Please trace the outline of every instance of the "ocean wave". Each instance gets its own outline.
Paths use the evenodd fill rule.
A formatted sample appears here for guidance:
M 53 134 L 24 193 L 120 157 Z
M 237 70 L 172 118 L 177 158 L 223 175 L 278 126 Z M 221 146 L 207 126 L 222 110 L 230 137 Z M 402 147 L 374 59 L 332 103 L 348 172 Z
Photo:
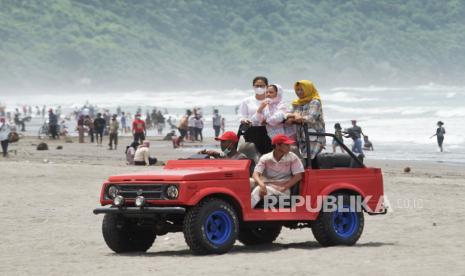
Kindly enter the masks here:
M 461 117 L 465 117 L 465 108 L 461 108 L 463 107 L 459 108 L 451 108 L 442 110 L 435 112 L 436 116 L 443 118 L 450 118 Z
M 356 115 L 385 115 L 389 114 L 408 115 L 419 115 L 428 113 L 433 114 L 437 112 L 437 108 L 429 107 L 401 106 L 403 107 L 369 107 L 371 108 L 363 107 L 364 108 L 358 107 L 348 107 L 340 105 L 330 104 L 326 104 L 325 107 L 327 109 L 334 110 L 338 112 L 344 113 L 348 113 Z
M 373 102 L 381 100 L 378 98 L 374 98 L 362 97 L 347 93 L 348 92 L 337 92 L 335 93 L 329 94 L 325 94 L 324 97 L 324 101 L 335 102 L 353 103 L 358 102 Z
M 331 88 L 330 91 L 337 92 L 341 91 L 364 92 L 375 92 L 398 91 L 442 91 L 461 92 L 465 92 L 465 86 L 453 86 L 443 85 L 435 83 L 429 83 L 424 85 L 410 86 L 393 87 L 383 86 L 357 86 L 353 87 L 349 86 L 337 87 Z

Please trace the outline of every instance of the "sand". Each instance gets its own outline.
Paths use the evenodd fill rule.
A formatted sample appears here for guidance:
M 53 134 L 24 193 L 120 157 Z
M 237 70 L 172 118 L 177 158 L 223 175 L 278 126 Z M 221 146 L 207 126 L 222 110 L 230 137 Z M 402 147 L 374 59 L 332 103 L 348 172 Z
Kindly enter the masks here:
M 48 141 L 51 150 L 42 152 L 35 150 L 37 138 L 25 138 L 10 147 L 11 157 L 6 160 L 0 159 L 0 186 L 2 193 L 0 219 L 0 275 L 210 275 L 221 273 L 228 275 L 336 275 L 465 275 L 465 206 L 463 202 L 465 195 L 464 167 L 424 162 L 366 160 L 368 165 L 381 167 L 384 173 L 385 191 L 391 204 L 391 211 L 385 216 L 365 216 L 365 227 L 362 237 L 355 246 L 323 248 L 314 239 L 310 229 L 298 230 L 284 230 L 275 243 L 265 246 L 246 247 L 237 242 L 232 251 L 221 256 L 192 256 L 181 232 L 157 237 L 153 247 L 145 254 L 115 254 L 106 246 L 101 233 L 102 215 L 93 215 L 92 211 L 98 204 L 101 183 L 110 175 L 128 172 L 154 170 L 162 167 L 129 167 L 124 163 L 123 147 L 115 151 L 89 144 L 67 143 L 63 141 Z M 153 152 L 160 160 L 183 157 L 204 147 L 198 144 L 187 143 L 184 150 L 172 150 L 170 142 L 161 142 L 159 138 L 152 138 Z M 407 174 L 402 171 L 407 164 L 413 171 Z M 120 145 L 128 145 L 129 138 L 123 138 Z M 62 145 L 64 150 L 57 150 L 56 145 Z M 215 144 L 210 138 L 207 144 Z

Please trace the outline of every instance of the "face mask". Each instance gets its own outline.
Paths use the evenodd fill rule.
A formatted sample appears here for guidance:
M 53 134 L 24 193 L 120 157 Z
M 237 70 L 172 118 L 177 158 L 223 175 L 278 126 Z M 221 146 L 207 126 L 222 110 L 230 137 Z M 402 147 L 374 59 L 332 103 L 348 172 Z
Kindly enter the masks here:
M 231 152 L 230 148 L 232 144 L 231 144 L 229 145 L 227 146 L 229 147 L 225 147 L 227 148 L 223 150 L 223 154 L 226 156 Z
M 254 90 L 257 95 L 263 95 L 266 91 L 266 89 L 261 87 L 254 87 Z

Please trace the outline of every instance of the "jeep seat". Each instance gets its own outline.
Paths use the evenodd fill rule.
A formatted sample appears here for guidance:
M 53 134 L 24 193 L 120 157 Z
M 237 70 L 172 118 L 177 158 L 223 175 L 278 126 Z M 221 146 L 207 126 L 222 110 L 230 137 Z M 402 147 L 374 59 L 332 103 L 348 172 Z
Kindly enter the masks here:
M 357 168 L 361 166 L 348 154 L 340 153 L 321 153 L 317 155 L 317 162 L 320 169 L 346 168 Z M 363 155 L 359 155 L 358 157 L 361 162 L 363 163 Z
M 251 160 L 249 175 L 252 176 L 255 166 L 258 162 L 260 157 L 260 155 L 257 150 L 254 144 L 252 143 L 245 142 L 239 146 L 238 152 L 239 152 L 243 154 L 250 160 Z

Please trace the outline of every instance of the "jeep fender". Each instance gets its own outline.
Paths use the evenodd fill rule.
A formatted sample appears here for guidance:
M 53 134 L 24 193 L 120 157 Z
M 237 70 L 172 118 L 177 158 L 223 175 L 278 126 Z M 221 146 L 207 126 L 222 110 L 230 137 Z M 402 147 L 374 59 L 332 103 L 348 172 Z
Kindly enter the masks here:
M 338 190 L 349 190 L 354 192 L 362 196 L 362 198 L 365 198 L 365 194 L 363 193 L 361 189 L 360 189 L 356 186 L 352 184 L 346 183 L 334 183 L 336 184 L 332 184 L 324 188 L 319 194 L 319 195 L 324 196 L 329 195 L 334 192 Z
M 235 193 L 230 190 L 226 188 L 223 188 L 213 187 L 211 188 L 206 188 L 194 194 L 187 203 L 188 206 L 193 206 L 199 203 L 202 199 L 211 195 L 223 195 L 231 198 L 236 202 L 232 202 L 238 207 L 240 207 L 240 210 L 236 210 L 241 213 L 242 213 L 244 209 L 244 207 L 241 201 L 236 195 Z

